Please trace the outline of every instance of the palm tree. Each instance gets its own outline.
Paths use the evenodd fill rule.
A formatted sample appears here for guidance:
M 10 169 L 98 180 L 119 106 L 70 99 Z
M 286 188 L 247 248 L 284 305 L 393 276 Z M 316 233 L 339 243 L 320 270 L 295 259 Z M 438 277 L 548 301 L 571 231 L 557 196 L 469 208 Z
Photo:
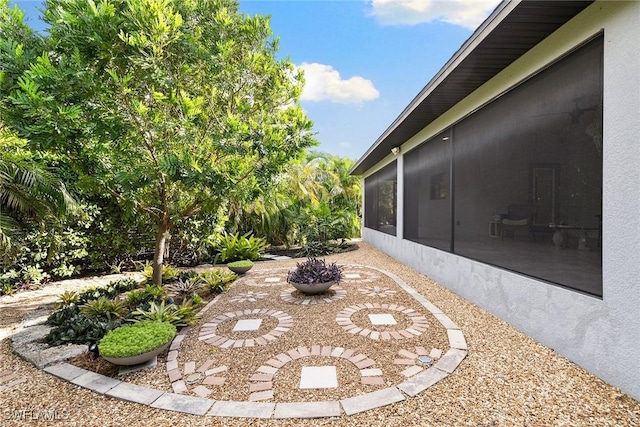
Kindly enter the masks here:
M 260 196 L 250 201 L 232 202 L 229 208 L 229 217 L 241 232 L 252 231 L 267 238 L 273 245 L 301 243 L 301 232 L 307 227 L 310 217 L 322 216 L 332 220 L 339 219 L 348 226 L 347 235 L 358 236 L 360 231 L 361 189 L 360 177 L 349 176 L 349 170 L 354 162 L 350 160 L 323 153 L 311 152 L 289 163 L 283 173 L 274 180 L 271 187 L 262 189 Z
M 68 210 L 77 208 L 76 203 L 67 191 L 64 185 L 54 174 L 35 162 L 24 158 L 26 151 L 22 150 L 22 157 L 10 152 L 0 159 L 0 249 L 7 250 L 12 246 L 12 239 L 17 236 L 21 222 L 28 218 L 34 218 L 43 220 L 64 214 Z M 5 128 L 0 125 L 0 147 L 17 151 L 21 141 Z

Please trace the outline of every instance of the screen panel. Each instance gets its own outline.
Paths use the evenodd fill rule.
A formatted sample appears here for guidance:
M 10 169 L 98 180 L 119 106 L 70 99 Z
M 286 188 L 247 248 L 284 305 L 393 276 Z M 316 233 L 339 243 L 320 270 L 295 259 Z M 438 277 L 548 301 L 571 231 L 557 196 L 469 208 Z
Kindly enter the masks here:
M 602 166 L 603 38 L 599 37 L 546 69 L 464 120 L 455 126 L 454 154 L 455 214 L 455 253 L 596 295 L 602 296 L 601 227 L 602 203 Z
M 451 150 L 449 132 L 448 131 L 431 139 L 415 149 L 404 155 L 404 237 L 409 240 L 426 245 L 445 250 L 451 250 L 451 195 L 450 176 Z
M 393 162 L 365 179 L 365 215 L 365 227 L 377 230 L 392 235 L 396 235 L 397 209 L 397 161 Z

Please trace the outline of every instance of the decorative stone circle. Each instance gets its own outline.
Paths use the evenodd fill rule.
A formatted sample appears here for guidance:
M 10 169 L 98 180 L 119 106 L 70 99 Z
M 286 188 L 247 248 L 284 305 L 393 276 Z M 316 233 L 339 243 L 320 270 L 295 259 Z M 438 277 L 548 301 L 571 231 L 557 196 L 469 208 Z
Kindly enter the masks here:
M 279 286 L 287 284 L 287 275 L 288 269 L 282 268 L 277 269 L 263 270 L 256 274 L 252 274 L 251 276 L 247 278 L 242 280 L 243 283 L 249 286 L 261 287 L 262 288 L 266 287 Z
M 227 366 L 222 366 L 212 367 L 215 362 L 210 359 L 196 369 L 196 361 L 190 361 L 185 363 L 181 372 L 176 359 L 167 361 L 167 371 L 172 388 L 174 393 L 181 394 L 190 391 L 200 397 L 206 397 L 213 392 L 208 386 L 222 386 L 226 379 L 219 375 L 228 370 Z
M 358 291 L 366 296 L 373 297 L 379 297 L 384 298 L 395 295 L 397 291 L 387 288 L 383 288 L 376 286 L 372 287 L 368 287 L 358 288 Z
M 442 350 L 433 348 L 429 353 L 424 347 L 418 346 L 412 351 L 402 349 L 398 352 L 399 358 L 394 359 L 394 365 L 404 365 L 408 367 L 400 373 L 407 378 L 411 377 L 423 371 L 432 367 L 435 360 L 440 359 L 442 355 Z
M 215 360 L 210 359 L 196 369 L 196 362 L 192 361 L 186 362 L 182 372 L 179 368 L 177 357 L 183 341 L 186 335 L 187 330 L 183 330 L 174 338 L 167 356 L 166 367 L 167 373 L 174 393 L 181 394 L 190 391 L 201 397 L 206 397 L 213 391 L 205 386 L 220 386 L 224 384 L 225 378 L 218 375 L 228 370 L 227 366 L 219 366 L 212 368 L 215 363 Z
M 428 329 L 428 322 L 426 318 L 412 309 L 394 304 L 365 303 L 351 306 L 344 309 L 337 314 L 336 321 L 342 328 L 353 335 L 357 334 L 375 340 L 398 340 L 420 336 Z M 351 316 L 358 311 L 368 309 L 381 309 L 399 312 L 409 317 L 413 324 L 411 327 L 404 329 L 380 332 L 366 328 L 362 328 L 354 324 L 351 320 Z
M 322 294 L 312 295 L 305 295 L 302 297 L 297 297 L 293 295 L 297 291 L 289 289 L 281 292 L 280 298 L 289 303 L 305 305 L 312 305 L 330 303 L 343 299 L 347 293 L 345 289 L 335 286 Z
M 246 302 L 257 302 L 258 299 L 266 298 L 269 294 L 264 292 L 257 292 L 249 291 L 247 292 L 241 293 L 230 299 L 231 302 L 235 302 L 239 303 Z
M 293 324 L 293 318 L 289 315 L 281 311 L 266 309 L 247 309 L 243 311 L 227 312 L 216 317 L 211 321 L 203 324 L 199 332 L 198 340 L 213 346 L 225 349 L 230 348 L 252 347 L 258 345 L 262 346 L 274 341 L 280 336 L 289 331 Z M 255 338 L 234 340 L 216 333 L 218 325 L 231 319 L 249 315 L 265 315 L 274 317 L 279 320 L 277 327 L 267 333 Z
M 342 276 L 341 283 L 368 283 L 373 282 L 380 279 L 380 275 L 374 271 L 363 267 L 349 265 L 344 268 L 342 272 Z
M 384 385 L 383 374 L 381 368 L 375 368 L 375 361 L 363 354 L 351 349 L 346 349 L 342 347 L 338 347 L 315 345 L 309 347 L 301 346 L 277 355 L 258 368 L 254 374 L 250 377 L 249 392 L 250 392 L 249 401 L 258 401 L 274 399 L 273 382 L 274 378 L 280 368 L 281 368 L 291 361 L 307 357 L 316 356 L 337 358 L 345 360 L 353 364 L 359 369 L 361 377 L 361 383 L 367 385 Z

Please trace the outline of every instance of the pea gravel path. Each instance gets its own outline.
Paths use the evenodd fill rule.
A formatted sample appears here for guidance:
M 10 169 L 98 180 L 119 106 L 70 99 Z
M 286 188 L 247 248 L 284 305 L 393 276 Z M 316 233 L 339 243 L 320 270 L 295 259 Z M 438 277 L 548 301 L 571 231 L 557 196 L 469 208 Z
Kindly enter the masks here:
M 367 426 L 458 426 L 462 425 L 523 426 L 640 426 L 640 403 L 523 334 L 507 324 L 447 290 L 424 276 L 392 259 L 363 242 L 357 251 L 326 258 L 341 264 L 354 264 L 374 266 L 397 275 L 444 312 L 463 330 L 468 346 L 469 354 L 455 372 L 415 398 L 410 398 L 399 403 L 342 418 L 306 420 L 258 420 L 191 416 L 104 397 L 43 372 L 12 354 L 9 338 L 0 341 L 0 378 L 12 378 L 0 385 L 16 384 L 0 391 L 0 425 L 139 426 L 189 426 L 212 425 L 238 426 L 253 425 L 269 426 L 314 425 Z M 0 299 L 0 327 L 7 331 L 15 330 L 20 324 L 9 316 L 5 299 Z M 258 263 L 253 270 L 294 267 L 295 261 Z M 58 418 L 55 422 L 44 419 L 53 415 Z M 30 308 L 39 308 L 42 302 L 35 302 Z

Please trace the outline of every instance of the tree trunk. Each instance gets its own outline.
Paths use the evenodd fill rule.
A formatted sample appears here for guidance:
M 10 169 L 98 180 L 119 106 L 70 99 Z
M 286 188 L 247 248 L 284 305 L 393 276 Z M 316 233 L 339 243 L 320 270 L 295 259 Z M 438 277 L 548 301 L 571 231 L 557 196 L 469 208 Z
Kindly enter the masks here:
M 166 241 L 169 234 L 169 225 L 164 221 L 158 221 L 157 227 L 157 231 L 155 249 L 152 267 L 153 267 L 153 283 L 156 285 L 162 285 L 162 269 L 163 265 Z

